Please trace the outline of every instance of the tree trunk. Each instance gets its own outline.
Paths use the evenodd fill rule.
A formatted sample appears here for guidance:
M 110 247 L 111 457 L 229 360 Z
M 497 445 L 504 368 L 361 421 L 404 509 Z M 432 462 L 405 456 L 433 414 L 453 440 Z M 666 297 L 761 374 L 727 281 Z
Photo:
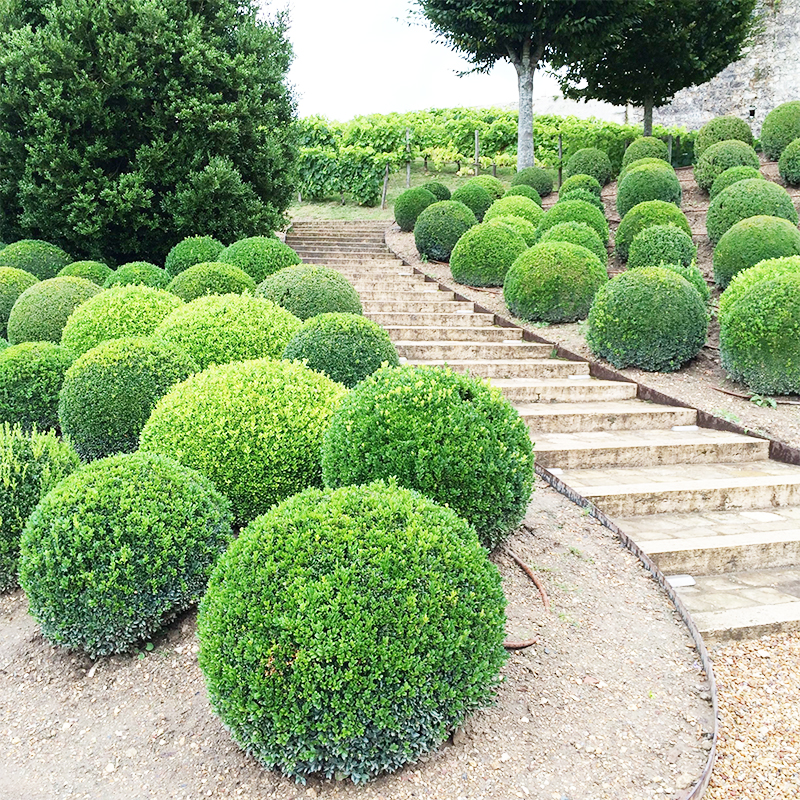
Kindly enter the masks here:
M 647 137 L 652 136 L 653 116 L 653 96 L 646 96 L 644 100 L 643 135 Z
M 534 165 L 533 114 L 533 82 L 534 66 L 529 52 L 514 64 L 518 77 L 519 103 L 517 162 L 517 171 Z

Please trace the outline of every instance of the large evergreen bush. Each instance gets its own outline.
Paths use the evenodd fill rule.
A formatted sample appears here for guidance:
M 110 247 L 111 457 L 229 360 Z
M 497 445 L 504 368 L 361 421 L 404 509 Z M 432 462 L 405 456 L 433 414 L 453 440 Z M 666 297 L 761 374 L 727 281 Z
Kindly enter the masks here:
M 662 263 L 674 263 L 689 266 L 696 260 L 697 248 L 694 244 L 691 236 L 681 229 L 673 225 L 655 225 L 645 228 L 634 236 L 629 249 L 628 268 L 639 267 L 658 266 Z
M 394 206 L 395 220 L 403 232 L 412 232 L 417 219 L 423 210 L 437 201 L 437 197 L 425 187 L 415 187 L 402 192 L 395 201 Z M 450 199 L 449 191 L 446 199 Z
M 711 189 L 715 179 L 728 169 L 737 166 L 748 166 L 758 170 L 760 163 L 759 158 L 752 146 L 738 140 L 726 140 L 712 145 L 704 151 L 694 168 L 694 174 L 695 180 L 700 188 L 706 191 Z
M 514 216 L 525 219 L 537 226 L 544 215 L 544 212 L 539 204 L 527 197 L 518 195 L 508 195 L 494 202 L 486 212 L 484 216 L 484 221 L 488 222 L 497 217 Z
M 792 140 L 783 151 L 779 159 L 779 174 L 787 184 L 794 186 L 800 185 L 800 138 Z
M 483 220 L 485 213 L 495 200 L 495 195 L 490 192 L 480 184 L 471 180 L 466 182 L 452 192 L 451 200 L 462 203 L 472 210 L 479 222 Z
M 780 156 L 789 143 L 800 136 L 800 101 L 790 101 L 779 105 L 770 111 L 767 115 L 762 126 L 761 135 L 761 143 L 764 153 L 770 160 L 775 161 L 779 160 Z
M 458 283 L 480 287 L 489 286 L 501 286 L 508 269 L 513 262 L 528 246 L 524 239 L 505 226 L 501 226 L 484 223 L 475 226 L 463 234 L 453 250 L 450 260 L 450 267 L 453 278 Z
M 680 208 L 682 197 L 682 189 L 675 171 L 665 160 L 661 165 L 649 164 L 630 169 L 618 184 L 616 206 L 621 217 L 625 216 L 630 209 L 642 202 L 653 200 L 660 200 L 673 203 Z
M 467 230 L 477 223 L 477 219 L 471 209 L 462 203 L 451 200 L 435 202 L 424 209 L 419 215 L 414 227 L 415 244 L 420 255 L 432 260 L 449 261 L 452 250 L 459 239 Z
M 620 223 L 615 235 L 615 253 L 622 262 L 627 261 L 631 244 L 635 236 L 646 228 L 655 225 L 673 225 L 679 228 L 691 237 L 692 232 L 686 216 L 674 204 L 659 200 L 651 200 L 636 205 L 627 213 Z
M 244 271 L 233 265 L 220 262 L 200 262 L 178 273 L 169 283 L 165 289 L 170 292 L 175 294 L 187 303 L 207 294 L 240 294 L 245 293 L 254 294 L 256 286 L 255 281 Z
M 8 317 L 18 297 L 26 290 L 40 280 L 36 276 L 22 269 L 0 266 L 0 336 L 6 337 Z
M 637 138 L 627 147 L 623 156 L 621 164 L 622 168 L 629 166 L 633 162 L 643 158 L 655 158 L 668 163 L 669 151 L 667 144 L 662 140 L 658 138 L 650 136 L 643 136 Z
M 718 318 L 721 326 L 724 325 L 727 317 L 740 298 L 759 282 L 769 280 L 774 280 L 787 274 L 800 274 L 800 255 L 767 259 L 736 274 L 731 281 L 727 288 L 720 296 Z
M 359 295 L 351 283 L 340 273 L 331 267 L 305 264 L 285 268 L 269 276 L 258 285 L 256 294 L 268 299 L 289 311 L 302 321 L 319 314 L 339 312 L 353 314 L 361 314 L 363 310 Z
M 711 146 L 719 142 L 730 140 L 739 140 L 750 146 L 754 145 L 754 140 L 749 124 L 740 118 L 731 116 L 721 116 L 713 119 L 703 125 L 698 132 L 694 144 L 694 154 L 697 159 Z
M 609 226 L 603 212 L 592 204 L 581 200 L 566 199 L 555 204 L 544 216 L 538 224 L 537 230 L 540 236 L 555 225 L 565 222 L 582 222 L 594 229 L 605 245 L 609 239 Z
M 742 180 L 751 179 L 765 179 L 759 169 L 749 166 L 735 166 L 727 169 L 718 176 L 714 181 L 709 192 L 709 197 L 713 200 L 719 193 L 732 184 Z
M 603 186 L 610 181 L 613 171 L 611 161 L 605 152 L 597 148 L 580 148 L 569 157 L 564 167 L 563 174 L 566 179 L 577 174 L 588 174 L 595 178 Z

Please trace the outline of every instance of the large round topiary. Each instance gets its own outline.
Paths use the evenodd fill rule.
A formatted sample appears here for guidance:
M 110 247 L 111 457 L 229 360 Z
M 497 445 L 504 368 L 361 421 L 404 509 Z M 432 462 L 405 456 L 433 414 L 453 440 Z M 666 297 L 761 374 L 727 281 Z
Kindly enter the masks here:
M 595 230 L 605 245 L 609 240 L 609 226 L 602 211 L 591 204 L 580 200 L 565 200 L 555 204 L 544 216 L 538 225 L 539 236 L 555 225 L 565 222 L 583 222 Z
M 480 287 L 487 286 L 502 286 L 507 270 L 516 258 L 527 249 L 528 245 L 522 238 L 507 227 L 483 223 L 475 226 L 466 232 L 458 241 L 451 255 L 450 267 L 453 278 L 458 283 Z
M 575 174 L 564 180 L 559 190 L 559 196 L 572 190 L 577 189 L 584 189 L 591 192 L 600 198 L 602 189 L 601 185 L 597 179 L 590 175 L 580 173 Z
M 301 265 L 280 270 L 267 278 L 257 286 L 257 295 L 268 299 L 286 309 L 303 321 L 318 314 L 338 312 L 353 314 L 361 314 L 363 310 L 359 295 L 350 282 L 340 273 L 330 267 L 311 265 Z
M 791 142 L 783 151 L 779 159 L 779 173 L 781 177 L 787 183 L 793 186 L 800 186 L 800 137 Z
M 414 228 L 415 243 L 419 254 L 431 260 L 448 261 L 453 248 L 460 237 L 470 228 L 478 222 L 474 213 L 462 203 L 452 200 L 435 202 L 420 213 Z
M 18 584 L 17 570 L 21 535 L 29 516 L 43 495 L 79 465 L 79 459 L 73 449 L 53 433 L 25 432 L 18 427 L 4 423 L 0 428 L 0 525 L 0 593 L 15 588 Z
M 706 191 L 710 190 L 715 179 L 728 169 L 735 166 L 748 166 L 758 170 L 760 163 L 759 158 L 753 147 L 738 140 L 728 140 L 714 144 L 707 148 L 694 167 L 694 174 L 695 180 L 699 187 Z
M 689 266 L 696 260 L 697 248 L 694 244 L 691 236 L 681 229 L 673 225 L 653 225 L 642 230 L 634 236 L 629 249 L 628 268 L 658 266 L 662 263 L 675 263 Z
M 166 288 L 170 280 L 169 274 L 163 269 L 152 263 L 141 261 L 125 263 L 110 274 L 104 283 L 104 288 L 112 288 L 117 286 L 134 285 L 142 285 L 161 289 Z
M 498 199 L 504 196 L 506 192 L 506 187 L 501 180 L 494 176 L 486 174 L 482 174 L 469 179 L 469 182 L 479 184 L 489 193 L 493 200 Z
M 671 270 L 659 267 L 645 267 L 624 272 L 609 282 L 598 291 L 589 313 L 586 341 L 595 355 L 605 358 L 617 368 L 636 367 L 649 371 L 673 372 L 697 354 L 706 342 L 708 318 L 704 302 L 695 288 L 685 279 Z
M 107 290 L 92 298 L 77 308 L 67 321 L 62 336 L 62 344 L 76 356 L 85 352 L 105 340 L 128 336 L 149 336 L 164 318 L 184 303 L 177 296 L 162 290 L 141 286 L 125 286 Z
M 41 280 L 55 277 L 61 269 L 72 261 L 69 255 L 60 248 L 47 242 L 31 239 L 23 239 L 2 248 L 2 266 L 14 267 L 29 272 Z
M 505 227 L 523 238 L 528 247 L 534 245 L 538 239 L 537 227 L 527 219 L 511 215 L 494 217 L 486 221 L 482 224 L 497 225 Z
M 507 191 L 504 193 L 503 197 L 518 196 L 523 196 L 534 201 L 537 205 L 542 206 L 542 200 L 538 193 L 533 187 L 526 184 L 517 184 L 519 185 L 509 187 Z
M 630 209 L 642 202 L 656 200 L 672 203 L 680 207 L 682 196 L 682 191 L 680 183 L 674 170 L 667 162 L 661 162 L 662 165 L 643 165 L 629 170 L 623 179 L 619 182 L 616 203 L 617 210 L 621 217 L 625 216 Z
M 434 501 L 445 504 L 474 525 L 483 544 L 490 550 L 502 542 L 523 518 L 530 498 L 534 473 L 532 448 L 526 425 L 498 389 L 489 387 L 484 381 L 443 369 L 405 366 L 381 369 L 354 387 L 341 403 L 325 436 L 322 454 L 323 478 L 327 487 L 337 487 L 395 477 L 402 486 L 418 490 Z
M 523 196 L 507 196 L 494 202 L 487 211 L 484 216 L 484 221 L 487 222 L 498 217 L 515 216 L 526 220 L 537 226 L 545 214 L 543 210 L 535 201 Z
M 493 204 L 494 198 L 483 186 L 471 180 L 465 183 L 452 192 L 451 199 L 453 201 L 461 202 L 473 211 L 477 220 L 481 221 L 489 207 Z
M 87 461 L 117 453 L 136 451 L 140 433 L 156 402 L 176 383 L 185 379 L 198 368 L 188 355 L 175 345 L 155 339 L 128 337 L 103 342 L 80 356 L 66 372 L 59 399 L 58 414 L 61 429 L 83 459 Z
M 598 257 L 603 265 L 607 264 L 608 254 L 606 247 L 595 230 L 583 222 L 563 222 L 555 225 L 544 232 L 539 240 L 540 243 L 552 241 L 573 243 L 585 247 Z
M 440 744 L 468 713 L 491 702 L 504 658 L 505 601 L 498 573 L 470 528 L 457 514 L 393 483 L 375 482 L 331 491 L 309 490 L 290 498 L 250 525 L 217 564 L 197 618 L 201 649 L 199 657 L 213 707 L 240 745 L 270 769 L 276 768 L 301 781 L 313 773 L 362 782 L 412 762 Z
M 566 191 L 562 190 L 559 192 L 558 203 L 568 200 L 581 200 L 595 206 L 604 213 L 605 206 L 602 200 L 594 193 L 588 189 L 578 188 L 573 188 Z
M 433 194 L 437 201 L 445 200 L 449 200 L 451 196 L 450 190 L 443 184 L 439 182 L 433 181 L 422 184 L 420 188 L 425 189 Z
M 99 286 L 103 286 L 108 278 L 112 275 L 113 270 L 102 262 L 90 260 L 82 260 L 73 262 L 62 268 L 59 272 L 57 277 L 69 276 L 83 278 L 92 282 Z
M 553 323 L 570 322 L 585 318 L 597 291 L 608 279 L 605 264 L 588 249 L 579 245 L 561 241 L 553 241 L 538 244 L 524 253 L 513 263 L 506 276 L 503 291 L 504 299 L 510 311 L 520 319 Z
M 732 184 L 742 180 L 751 179 L 757 179 L 766 180 L 758 169 L 748 166 L 737 166 L 729 168 L 722 173 L 715 179 L 709 192 L 710 199 L 714 199 L 719 193 Z
M 550 173 L 541 168 L 533 166 L 525 168 L 515 173 L 511 180 L 511 186 L 523 184 L 528 185 L 534 188 L 541 198 L 550 194 L 553 189 L 553 178 Z
M 72 354 L 64 348 L 51 342 L 26 342 L 0 350 L 0 422 L 21 425 L 25 430 L 36 429 L 42 431 L 55 428 L 58 423 L 58 399 L 65 372 L 72 362 Z
M 706 282 L 703 274 L 694 262 L 688 265 L 680 263 L 671 263 L 663 261 L 653 266 L 657 266 L 674 272 L 689 282 L 697 291 L 704 303 L 708 303 L 710 299 L 710 289 Z M 631 268 L 630 261 L 627 268 Z
M 760 141 L 764 153 L 771 161 L 777 161 L 788 144 L 800 136 L 800 101 L 789 101 L 778 106 L 768 113 L 762 126 Z
M 409 232 L 413 231 L 417 218 L 423 210 L 437 201 L 436 195 L 422 187 L 416 187 L 405 191 L 398 196 L 394 205 L 395 220 L 402 231 Z
M 231 264 L 219 262 L 203 262 L 189 267 L 178 273 L 169 283 L 165 289 L 187 302 L 208 294 L 229 294 L 254 293 L 256 286 L 254 281 L 247 273 Z
M 697 160 L 711 146 L 720 142 L 732 140 L 738 140 L 752 147 L 755 141 L 748 123 L 738 117 L 728 116 L 721 116 L 713 119 L 703 125 L 698 132 L 694 144 L 694 155 Z
M 571 155 L 564 166 L 563 173 L 565 179 L 577 174 L 587 174 L 595 178 L 603 186 L 610 181 L 613 171 L 610 159 L 605 152 L 596 148 L 581 148 Z
M 723 325 L 729 312 L 746 292 L 756 284 L 762 281 L 774 280 L 785 275 L 794 274 L 800 274 L 800 256 L 791 256 L 763 260 L 754 266 L 743 270 L 734 276 L 726 290 L 720 295 L 718 317 L 721 326 Z
M 201 475 L 165 457 L 137 452 L 95 461 L 68 476 L 43 498 L 29 520 L 21 541 L 20 582 L 27 595 L 32 616 L 40 623 L 43 634 L 50 642 L 84 650 L 93 657 L 129 651 L 139 642 L 150 637 L 172 618 L 201 599 L 214 564 L 232 540 L 231 517 L 227 500 Z
M 615 235 L 615 253 L 622 262 L 627 261 L 630 245 L 636 235 L 646 228 L 655 225 L 673 225 L 684 231 L 690 237 L 692 233 L 686 216 L 673 204 L 658 200 L 642 202 L 636 206 L 627 213 L 620 223 Z
M 360 315 L 344 313 L 324 313 L 308 319 L 286 346 L 282 358 L 289 360 L 304 361 L 310 369 L 323 373 L 333 380 L 351 388 L 383 365 L 394 366 L 399 365 L 399 358 L 389 335 L 380 325 Z
M 11 344 L 16 344 L 26 341 L 45 341 L 60 342 L 63 330 L 69 317 L 78 306 L 102 291 L 99 286 L 83 278 L 65 276 L 44 280 L 31 285 L 20 294 L 10 312 L 7 324 L 8 339 Z
M 258 236 L 240 240 L 228 246 L 217 255 L 216 260 L 226 263 L 230 263 L 238 267 L 252 277 L 257 284 L 262 281 L 269 275 L 281 269 L 301 263 L 301 259 L 293 249 L 276 238 L 272 237 Z
M 202 263 L 215 262 L 225 246 L 216 239 L 210 236 L 192 236 L 184 239 L 172 247 L 165 260 L 165 271 L 173 278 L 190 267 Z
M 723 290 L 727 287 L 734 276 L 764 260 L 790 256 L 800 255 L 800 230 L 789 221 L 779 217 L 765 216 L 761 215 L 741 220 L 727 230 L 716 245 L 713 257 L 714 276 L 716 284 Z
M 17 268 L 0 266 L 0 335 L 7 337 L 7 324 L 10 313 L 18 297 L 26 290 L 39 281 L 35 275 Z
M 667 144 L 662 140 L 658 138 L 650 136 L 643 136 L 635 139 L 626 149 L 623 155 L 621 165 L 623 169 L 628 166 L 633 162 L 645 158 L 654 158 L 669 163 L 669 150 Z
M 798 214 L 788 193 L 784 188 L 773 182 L 756 179 L 749 179 L 734 183 L 724 190 L 711 201 L 707 212 L 706 223 L 709 238 L 715 246 L 725 232 L 738 222 L 749 217 L 765 215 L 787 219 L 794 225 L 798 225 Z

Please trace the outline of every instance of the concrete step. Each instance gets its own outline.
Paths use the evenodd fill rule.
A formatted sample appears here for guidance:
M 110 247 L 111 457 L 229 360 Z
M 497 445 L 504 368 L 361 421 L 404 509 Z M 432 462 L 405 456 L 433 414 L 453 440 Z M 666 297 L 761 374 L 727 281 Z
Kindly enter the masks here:
M 292 249 L 302 258 L 308 260 L 316 258 L 339 258 L 352 257 L 356 256 L 362 259 L 371 259 L 392 258 L 393 256 L 384 248 L 357 248 L 349 246 L 345 246 L 336 248 L 316 248 L 295 245 Z
M 425 341 L 429 342 L 452 341 L 495 342 L 522 341 L 522 330 L 512 328 L 464 326 L 466 327 L 459 327 L 444 325 L 440 327 L 390 326 L 383 326 L 393 341 Z
M 424 281 L 424 276 L 412 273 L 402 266 L 395 270 L 371 270 L 367 269 L 353 270 L 337 270 L 340 274 L 352 283 L 367 282 L 397 282 L 420 284 L 429 283 L 434 286 L 438 284 Z
M 289 240 L 293 249 L 317 252 L 329 252 L 333 253 L 350 252 L 363 252 L 384 254 L 390 252 L 384 243 L 375 241 L 320 240 L 294 238 Z
M 425 284 L 418 288 L 396 291 L 371 291 L 367 290 L 363 291 L 359 291 L 359 295 L 363 301 L 391 302 L 400 301 L 404 301 L 414 302 L 418 296 L 424 302 L 428 302 L 455 301 L 455 292 L 439 291 L 435 284 L 429 284 L 433 287 L 432 289 L 422 288 Z
M 399 356 L 412 360 L 447 361 L 446 362 L 472 360 L 486 361 L 495 360 L 502 361 L 528 359 L 546 359 L 552 354 L 552 346 L 518 340 L 509 342 L 451 341 L 395 341 L 395 347 Z
M 508 379 L 495 378 L 490 380 L 491 384 L 502 391 L 509 401 L 516 404 L 540 404 L 545 405 L 567 403 L 602 402 L 632 399 L 636 397 L 637 387 L 634 383 L 618 381 L 608 381 L 591 378 L 587 373 L 570 375 L 565 378 L 539 379 L 512 378 Z
M 384 293 L 392 295 L 411 292 L 418 293 L 435 293 L 439 291 L 438 284 L 432 282 L 418 281 L 404 277 L 396 276 L 394 280 L 382 280 L 366 278 L 355 281 L 350 281 L 359 292 Z
M 481 328 L 492 326 L 494 321 L 494 315 L 486 313 L 485 314 L 468 311 L 464 313 L 435 313 L 393 312 L 374 312 L 367 315 L 375 322 L 385 327 L 425 327 L 452 326 L 456 328 L 471 327 Z M 518 329 L 508 328 L 502 328 L 511 335 Z
M 418 298 L 409 298 L 407 294 L 405 300 L 364 300 L 362 303 L 365 315 L 370 316 L 374 313 L 392 312 L 397 313 L 445 313 L 452 314 L 460 312 L 470 313 L 474 312 L 474 303 L 465 301 L 428 300 L 423 297 Z
M 588 363 L 565 361 L 549 358 L 539 359 L 483 360 L 476 359 L 456 360 L 407 360 L 410 365 L 449 368 L 458 373 L 468 373 L 474 376 L 488 378 L 554 378 L 583 373 L 588 374 Z
M 350 253 L 337 256 L 322 254 L 313 255 L 305 254 L 300 258 L 302 262 L 312 264 L 317 263 L 335 267 L 339 266 L 344 268 L 348 268 L 352 266 L 374 266 L 381 269 L 390 269 L 394 266 L 402 266 L 402 260 L 393 257 L 384 255 L 380 256 L 361 256 L 356 253 Z

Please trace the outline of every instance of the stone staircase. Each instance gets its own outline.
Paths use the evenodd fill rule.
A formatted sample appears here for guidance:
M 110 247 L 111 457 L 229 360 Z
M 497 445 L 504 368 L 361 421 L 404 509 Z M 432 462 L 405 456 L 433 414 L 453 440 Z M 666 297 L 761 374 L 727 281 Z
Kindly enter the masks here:
M 552 346 L 525 340 L 522 329 L 496 325 L 494 315 L 476 312 L 474 304 L 460 300 L 402 263 L 384 244 L 385 222 L 295 223 L 286 240 L 306 262 L 333 266 L 351 281 L 361 296 L 365 314 L 386 328 L 402 360 L 413 365 L 445 366 L 487 379 L 517 407 L 534 440 L 537 463 L 599 507 L 653 559 L 670 578 L 706 640 L 727 640 L 800 627 L 800 467 L 770 459 L 767 440 L 698 426 L 694 409 L 651 403 L 637 397 L 637 384 L 592 378 L 588 363 L 554 358 Z

